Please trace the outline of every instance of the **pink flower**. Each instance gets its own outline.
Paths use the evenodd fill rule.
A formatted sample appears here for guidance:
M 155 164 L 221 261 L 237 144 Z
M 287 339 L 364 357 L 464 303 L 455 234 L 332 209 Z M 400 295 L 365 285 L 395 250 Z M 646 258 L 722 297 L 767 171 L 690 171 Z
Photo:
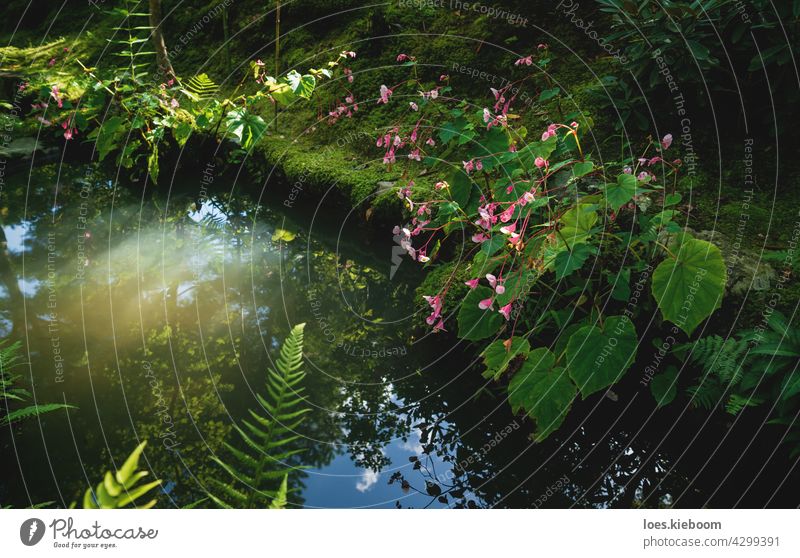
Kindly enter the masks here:
M 435 184 L 434 187 L 437 190 L 441 190 L 449 187 L 449 184 L 445 181 L 440 181 Z
M 48 63 L 48 66 L 51 67 L 56 64 L 56 58 L 51 58 Z
M 541 50 L 549 48 L 547 47 L 549 46 L 545 43 L 541 43 L 537 45 L 537 48 Z
M 482 170 L 483 166 L 482 162 L 479 158 L 476 162 L 475 160 L 475 170 L 478 171 Z
M 491 287 L 494 288 L 497 284 L 497 280 L 496 276 L 490 273 L 485 276 Z
M 409 103 L 410 108 L 414 111 L 418 111 L 418 105 L 414 102 L 413 101 Z
M 448 79 L 449 76 L 446 74 L 441 74 L 439 78 L 440 81 L 444 81 Z
M 623 168 L 623 173 L 628 174 L 632 174 L 632 168 L 629 166 L 627 166 Z
M 170 102 L 170 106 L 174 109 L 179 107 L 179 103 L 177 99 L 173 98 Z
M 510 315 L 512 308 L 512 303 L 508 303 L 508 304 L 499 309 L 499 313 L 503 315 L 507 321 L 510 319 Z
M 466 173 L 469 174 L 473 171 L 474 167 L 475 166 L 473 161 L 471 160 L 469 161 L 462 161 L 462 164 Z
M 525 192 L 518 202 L 519 204 L 524 206 L 528 203 L 532 202 L 536 199 L 535 198 L 534 194 L 532 192 L 528 191 L 529 192 Z
M 483 233 L 475 233 L 471 238 L 472 241 L 476 243 L 482 243 L 489 239 L 490 237 Z
M 436 144 L 435 140 L 431 137 L 427 139 L 425 143 L 430 146 L 435 146 Z
M 529 55 L 529 56 L 517 59 L 514 64 L 515 66 L 524 65 L 529 66 L 533 64 L 531 55 Z
M 488 298 L 481 300 L 478 305 L 479 309 L 484 310 L 488 309 L 492 307 L 492 302 L 493 302 L 491 298 Z
M 574 121 L 569 125 L 573 128 L 576 129 L 580 126 L 579 125 L 578 122 Z
M 348 68 L 344 68 L 343 71 L 344 75 L 346 76 L 349 83 L 352 83 L 354 80 L 352 73 L 352 70 Z
M 544 158 L 540 157 L 536 157 L 534 163 L 537 168 L 542 168 L 547 166 L 548 164 L 546 160 Z
M 59 108 L 63 108 L 63 101 L 62 101 L 58 86 L 53 86 L 51 90 L 51 96 L 57 103 Z
M 438 323 L 434 326 L 433 331 L 435 332 L 442 331 L 446 331 L 444 327 L 444 324 L 442 319 L 440 319 Z
M 471 289 L 473 289 L 477 287 L 479 283 L 479 278 L 475 278 L 469 280 L 464 283 L 467 286 Z
M 668 149 L 671 145 L 673 140 L 673 136 L 671 134 L 667 134 L 662 138 L 661 143 L 662 147 L 664 150 Z
M 409 59 L 408 55 L 402 53 L 397 55 L 396 60 L 398 62 L 402 62 Z
M 504 293 L 506 289 L 502 284 L 498 284 L 495 288 L 495 292 L 499 295 L 505 294 Z
M 662 160 L 662 158 L 658 156 L 655 156 L 648 161 L 648 166 L 651 166 Z
M 506 226 L 500 228 L 500 232 L 503 234 L 509 235 L 515 232 L 516 230 L 516 222 L 510 225 Z
M 638 180 L 643 181 L 648 179 L 649 175 L 647 172 L 643 171 L 637 176 L 637 178 Z
M 67 140 L 71 140 L 73 136 L 73 131 L 70 127 L 70 129 L 66 129 L 64 133 L 64 138 Z
M 377 104 L 387 104 L 389 99 L 393 92 L 386 85 L 380 85 L 380 99 Z
M 509 221 L 513 216 L 515 209 L 515 204 L 511 203 L 506 210 L 501 213 L 499 217 L 501 222 L 505 223 Z
M 417 148 L 412 151 L 408 154 L 408 158 L 411 160 L 421 161 L 420 152 L 421 151 Z

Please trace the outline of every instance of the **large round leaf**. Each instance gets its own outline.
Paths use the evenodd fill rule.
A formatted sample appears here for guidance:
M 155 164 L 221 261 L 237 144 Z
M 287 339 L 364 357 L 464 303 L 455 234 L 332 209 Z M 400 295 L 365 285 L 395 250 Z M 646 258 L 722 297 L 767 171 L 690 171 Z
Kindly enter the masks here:
M 458 336 L 463 339 L 470 340 L 478 340 L 487 338 L 497 333 L 505 320 L 499 312 L 496 303 L 491 309 L 481 310 L 478 305 L 481 300 L 493 297 L 494 291 L 483 285 L 469 291 L 462 304 L 458 316 Z
M 611 316 L 606 319 L 602 327 L 595 325 L 584 326 L 572 334 L 567 344 L 567 366 L 570 374 L 584 398 L 615 383 L 624 374 L 634 361 L 638 342 L 636 331 L 631 321 L 626 316 Z
M 684 235 L 673 247 L 673 254 L 658 265 L 653 274 L 652 291 L 658 305 L 665 319 L 671 321 L 690 335 L 699 324 L 720 306 L 726 282 L 726 270 L 721 251 L 713 244 Z
M 527 359 L 512 379 L 508 387 L 509 401 L 514 412 L 523 409 L 536 423 L 535 441 L 543 440 L 559 427 L 563 421 L 576 394 L 576 388 L 563 368 L 555 366 L 555 356 L 547 348 L 537 348 L 529 353 Z

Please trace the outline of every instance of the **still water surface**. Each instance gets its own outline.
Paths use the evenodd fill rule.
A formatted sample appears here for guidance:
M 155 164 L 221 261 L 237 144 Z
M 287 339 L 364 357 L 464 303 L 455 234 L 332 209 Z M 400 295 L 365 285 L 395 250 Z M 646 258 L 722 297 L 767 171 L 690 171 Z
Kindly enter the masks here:
M 577 405 L 563 429 L 544 444 L 530 443 L 531 424 L 511 413 L 502 396 L 482 379 L 474 350 L 448 335 L 431 335 L 415 326 L 415 289 L 422 275 L 407 259 L 392 273 L 392 235 L 379 236 L 365 229 L 360 217 L 324 201 L 286 208 L 279 187 L 269 186 L 260 198 L 258 185 L 217 184 L 207 190 L 197 178 L 143 193 L 141 184 L 120 184 L 88 167 L 44 166 L 8 182 L 2 208 L 2 228 L 7 244 L 0 298 L 0 335 L 21 342 L 27 364 L 17 369 L 40 402 L 65 402 L 78 408 L 53 413 L 1 434 L 6 473 L 0 481 L 0 504 L 22 506 L 48 501 L 67 506 L 142 439 L 148 439 L 147 466 L 166 483 L 160 506 L 183 506 L 203 496 L 203 479 L 222 474 L 210 459 L 249 409 L 258 407 L 253 393 L 263 392 L 264 373 L 291 325 L 306 321 L 306 389 L 312 411 L 303 427 L 304 447 L 292 505 L 314 507 L 576 507 L 692 505 L 736 502 L 747 484 L 732 475 L 733 490 L 714 491 L 727 464 L 683 455 L 696 429 L 690 422 L 664 439 L 666 428 L 651 419 L 652 406 L 639 392 L 623 388 L 616 401 L 603 397 Z M 289 231 L 273 241 L 279 228 Z

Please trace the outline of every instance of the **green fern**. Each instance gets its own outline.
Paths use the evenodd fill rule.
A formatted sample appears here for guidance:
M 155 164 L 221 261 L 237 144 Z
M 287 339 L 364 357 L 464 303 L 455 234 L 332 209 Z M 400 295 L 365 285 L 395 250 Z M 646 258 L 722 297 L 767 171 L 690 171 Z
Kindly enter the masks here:
M 162 480 L 156 480 L 140 485 L 138 484 L 141 479 L 149 474 L 147 471 L 138 470 L 138 461 L 147 443 L 145 440 L 132 452 L 120 469 L 113 474 L 109 470 L 105 474 L 104 479 L 94 489 L 88 488 L 83 496 L 83 509 L 119 509 L 132 505 L 137 508 L 146 509 L 152 508 L 156 503 L 155 498 L 143 504 L 137 504 L 137 500 L 161 484 Z
M 12 374 L 10 370 L 21 363 L 20 350 L 21 346 L 19 342 L 9 345 L 0 342 L 0 427 L 12 424 L 58 410 L 77 408 L 71 405 L 54 403 L 46 403 L 30 405 L 12 409 L 12 405 L 18 403 L 24 404 L 31 396 L 30 391 L 18 386 L 21 376 Z
M 116 68 L 116 72 L 119 77 L 129 77 L 131 81 L 137 84 L 147 75 L 145 68 L 151 66 L 155 59 L 156 52 L 144 49 L 150 40 L 149 35 L 153 29 L 149 24 L 149 13 L 134 11 L 140 3 L 133 0 L 125 0 L 122 7 L 118 7 L 107 12 L 122 19 L 121 25 L 113 27 L 114 33 L 113 38 L 106 40 L 117 49 L 110 53 L 116 57 L 124 59 L 128 62 L 126 66 Z
M 184 92 L 186 94 L 194 101 L 206 101 L 212 99 L 216 94 L 219 88 L 219 86 L 204 73 L 192 77 L 184 83 L 186 86 Z
M 213 458 L 231 479 L 227 482 L 212 477 L 208 482 L 209 486 L 208 495 L 218 505 L 225 508 L 285 507 L 288 488 L 288 473 L 295 468 L 288 464 L 289 459 L 301 451 L 292 447 L 300 436 L 294 433 L 310 409 L 300 405 L 306 400 L 303 394 L 304 388 L 298 387 L 306 375 L 303 369 L 303 339 L 304 323 L 294 327 L 282 346 L 275 367 L 268 370 L 266 385 L 267 397 L 256 395 L 264 413 L 249 410 L 251 420 L 242 420 L 243 427 L 234 426 L 243 442 L 243 450 L 227 443 L 226 447 L 231 456 L 230 462 L 217 457 Z

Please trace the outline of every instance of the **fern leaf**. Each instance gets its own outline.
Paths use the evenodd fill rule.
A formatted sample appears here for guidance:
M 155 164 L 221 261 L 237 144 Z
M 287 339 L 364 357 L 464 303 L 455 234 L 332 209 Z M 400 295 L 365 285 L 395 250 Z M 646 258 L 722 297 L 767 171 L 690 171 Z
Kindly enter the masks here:
M 215 96 L 219 88 L 219 86 L 204 73 L 191 77 L 186 82 L 186 87 L 184 91 L 191 98 L 196 101 L 204 101 L 209 100 Z
M 268 370 L 266 380 L 266 397 L 257 394 L 257 400 L 262 408 L 248 411 L 252 420 L 242 420 L 235 428 L 242 442 L 242 447 L 238 448 L 225 444 L 232 459 L 228 461 L 218 458 L 214 459 L 230 478 L 229 482 L 209 478 L 209 487 L 215 491 L 213 495 L 209 489 L 209 498 L 220 507 L 236 507 L 253 508 L 262 503 L 274 507 L 285 507 L 288 490 L 288 474 L 295 468 L 288 461 L 303 451 L 295 446 L 300 437 L 295 431 L 302 422 L 310 409 L 297 407 L 306 401 L 300 384 L 306 375 L 303 369 L 303 339 L 304 323 L 294 327 L 282 346 L 274 366 Z

